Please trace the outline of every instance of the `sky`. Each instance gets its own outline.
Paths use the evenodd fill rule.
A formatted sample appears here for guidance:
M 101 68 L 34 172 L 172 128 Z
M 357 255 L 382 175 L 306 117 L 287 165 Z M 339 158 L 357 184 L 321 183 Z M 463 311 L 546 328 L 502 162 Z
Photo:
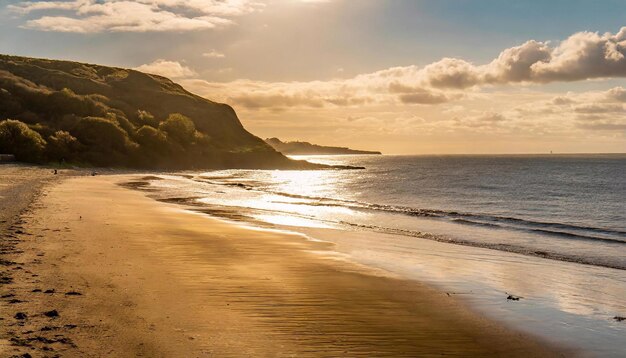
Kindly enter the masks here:
M 21 1 L 0 0 L 0 53 L 77 61 L 130 68 L 167 76 L 195 94 L 233 106 L 246 129 L 259 136 L 383 151 L 389 154 L 566 153 L 626 152 L 626 1 L 551 0 L 547 1 L 453 0 L 109 0 Z

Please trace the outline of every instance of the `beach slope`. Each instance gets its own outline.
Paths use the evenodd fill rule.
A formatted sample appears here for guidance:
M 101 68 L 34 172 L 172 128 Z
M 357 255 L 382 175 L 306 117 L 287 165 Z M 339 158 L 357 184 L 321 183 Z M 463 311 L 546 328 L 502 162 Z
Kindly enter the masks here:
M 1 355 L 48 353 L 85 357 L 188 357 L 297 356 L 301 357 L 362 356 L 419 356 L 442 355 L 526 357 L 557 356 L 563 352 L 476 315 L 455 298 L 416 282 L 401 280 L 353 263 L 333 253 L 330 244 L 308 240 L 304 237 L 281 232 L 243 227 L 184 210 L 175 205 L 158 202 L 117 184 L 130 180 L 128 176 L 73 177 L 51 187 L 35 203 L 16 236 L 18 250 L 4 256 L 10 263 L 2 269 L 11 274 L 12 282 L 2 285 L 0 343 Z

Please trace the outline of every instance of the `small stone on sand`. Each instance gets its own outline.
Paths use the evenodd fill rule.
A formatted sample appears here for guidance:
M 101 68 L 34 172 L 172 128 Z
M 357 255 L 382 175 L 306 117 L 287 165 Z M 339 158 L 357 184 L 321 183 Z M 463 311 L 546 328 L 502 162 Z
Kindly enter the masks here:
M 44 312 L 44 315 L 48 317 L 53 318 L 58 317 L 59 315 L 58 311 L 54 310 L 52 310 L 50 311 Z

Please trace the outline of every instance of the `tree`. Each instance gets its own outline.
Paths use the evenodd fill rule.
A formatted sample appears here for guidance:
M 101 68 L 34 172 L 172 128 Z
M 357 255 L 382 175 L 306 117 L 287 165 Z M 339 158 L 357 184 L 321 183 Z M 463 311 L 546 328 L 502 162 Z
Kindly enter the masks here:
M 75 159 L 80 150 L 81 146 L 80 142 L 67 131 L 57 131 L 48 138 L 47 154 L 49 159 L 60 161 L 71 161 Z
M 107 112 L 106 118 L 112 121 L 117 123 L 121 128 L 125 130 L 128 135 L 130 136 L 134 135 L 135 131 L 135 127 L 127 118 L 122 111 L 112 109 L 108 114 Z
M 96 147 L 100 151 L 105 152 L 109 150 L 116 150 L 121 152 L 125 152 L 128 146 L 130 141 L 127 134 L 117 123 L 105 118 L 95 117 L 87 117 L 79 121 L 75 127 L 71 130 L 72 134 L 78 138 L 81 143 L 91 147 Z
M 159 125 L 159 129 L 167 133 L 168 137 L 172 138 L 174 140 L 183 145 L 188 145 L 194 142 L 196 129 L 194 124 L 192 120 L 181 114 L 175 113 L 169 115 L 167 119 Z
M 169 145 L 166 136 L 162 131 L 147 125 L 145 125 L 137 130 L 137 141 L 146 152 L 153 153 L 162 153 L 167 152 Z
M 24 123 L 20 121 L 8 119 L 4 121 L 0 122 L 0 152 L 14 154 L 17 160 L 28 162 L 37 162 L 41 161 L 43 152 L 47 142 L 42 138 L 40 134 L 31 129 Z

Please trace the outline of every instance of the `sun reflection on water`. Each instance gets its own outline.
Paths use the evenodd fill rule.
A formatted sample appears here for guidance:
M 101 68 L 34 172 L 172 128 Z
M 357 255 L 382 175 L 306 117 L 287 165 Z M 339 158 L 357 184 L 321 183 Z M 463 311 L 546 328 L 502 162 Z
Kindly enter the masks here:
M 285 193 L 298 193 L 296 195 L 319 198 L 333 198 L 338 197 L 342 198 L 347 194 L 338 192 L 339 183 L 342 179 L 345 180 L 345 176 L 339 175 L 337 171 L 329 170 L 309 170 L 307 171 L 271 171 L 269 180 L 274 184 L 278 191 Z

